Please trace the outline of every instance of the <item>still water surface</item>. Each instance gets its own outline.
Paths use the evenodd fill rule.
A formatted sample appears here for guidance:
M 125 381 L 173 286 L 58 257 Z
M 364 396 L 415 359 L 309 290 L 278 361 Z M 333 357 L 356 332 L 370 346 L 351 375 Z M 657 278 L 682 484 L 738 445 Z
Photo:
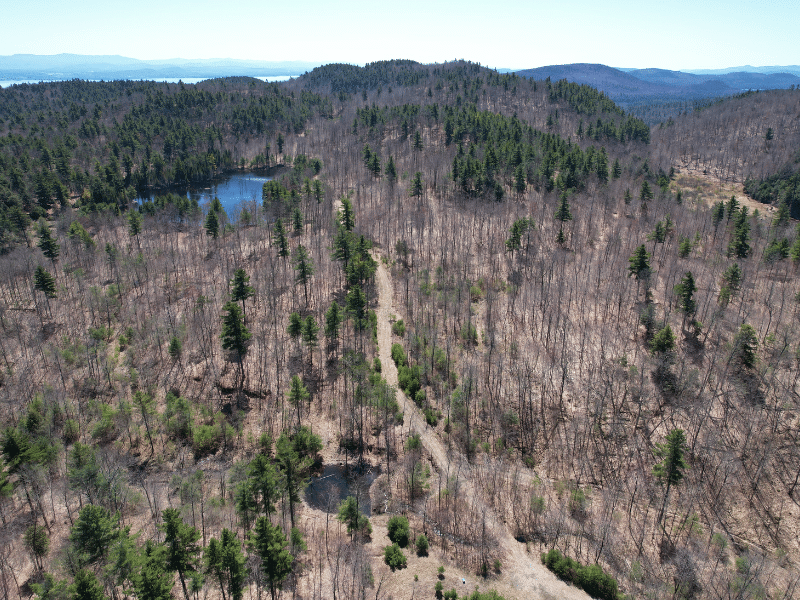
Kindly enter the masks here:
M 185 195 L 191 199 L 196 199 L 199 204 L 210 203 L 214 197 L 218 197 L 229 218 L 235 220 L 242 207 L 246 205 L 252 214 L 254 205 L 261 205 L 262 189 L 264 183 L 273 179 L 264 172 L 248 172 L 227 174 L 219 177 L 209 183 L 200 186 L 174 187 L 170 192 Z M 146 197 L 136 199 L 140 202 L 147 199 L 152 200 L 155 195 L 161 195 L 165 192 L 158 192 Z
M 209 77 L 199 78 L 186 77 L 184 78 L 156 78 L 148 79 L 147 81 L 163 82 L 170 83 L 177 83 L 181 81 L 185 84 L 195 84 L 210 79 Z M 26 79 L 24 80 L 0 80 L 0 88 L 4 88 L 17 84 L 29 84 L 48 83 L 62 80 L 42 80 Z M 254 78 L 267 82 L 279 82 L 286 81 L 300 75 L 293 76 L 258 76 Z M 102 81 L 97 79 L 88 79 L 85 81 Z M 114 79 L 106 79 L 107 82 Z M 141 79 L 132 79 L 138 81 Z
M 343 465 L 332 464 L 325 466 L 321 475 L 317 477 L 312 477 L 305 492 L 305 498 L 309 505 L 316 509 L 334 513 L 338 511 L 339 504 L 349 496 L 353 496 L 357 498 L 361 513 L 371 515 L 372 504 L 369 490 L 371 485 L 380 473 L 380 468 L 376 466 L 365 465 L 361 467 L 352 466 L 348 468 Z

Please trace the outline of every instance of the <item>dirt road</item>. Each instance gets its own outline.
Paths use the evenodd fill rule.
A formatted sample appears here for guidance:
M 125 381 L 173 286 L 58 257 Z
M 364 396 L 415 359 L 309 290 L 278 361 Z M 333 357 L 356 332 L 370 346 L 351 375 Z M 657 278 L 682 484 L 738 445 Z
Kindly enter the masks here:
M 471 467 L 462 455 L 453 450 L 448 451 L 434 430 L 427 425 L 419 408 L 398 388 L 397 397 L 404 413 L 405 423 L 411 433 L 418 433 L 425 448 L 438 470 L 446 476 L 457 474 L 460 479 L 460 486 L 481 513 L 486 515 L 487 524 L 497 537 L 504 556 L 503 564 L 504 578 L 518 598 L 549 599 L 558 598 L 587 600 L 589 596 L 559 580 L 541 564 L 538 555 L 527 553 L 524 545 L 513 538 L 507 528 L 481 498 L 472 482 Z M 379 354 L 383 373 L 390 386 L 398 387 L 398 376 L 396 367 L 391 357 L 392 334 L 390 316 L 402 317 L 394 306 L 393 287 L 390 272 L 376 251 L 373 255 L 378 264 L 376 283 L 378 291 L 378 302 L 377 315 Z

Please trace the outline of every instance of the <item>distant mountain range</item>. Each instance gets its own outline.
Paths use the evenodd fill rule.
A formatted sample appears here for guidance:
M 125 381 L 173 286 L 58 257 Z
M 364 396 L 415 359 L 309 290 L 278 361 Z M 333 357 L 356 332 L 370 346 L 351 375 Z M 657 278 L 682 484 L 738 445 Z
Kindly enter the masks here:
M 104 55 L 98 56 L 70 54 L 46 55 L 17 54 L 10 56 L 0 56 L 0 80 L 66 80 L 75 78 L 88 79 L 120 79 L 187 78 L 204 78 L 234 76 L 276 76 L 297 75 L 321 65 L 321 62 L 291 61 L 270 61 L 227 59 L 187 59 L 141 60 L 115 55 Z
M 715 70 L 675 71 L 659 69 L 638 69 L 614 68 L 599 64 L 576 63 L 513 71 L 519 75 L 538 79 L 567 80 L 592 86 L 607 93 L 612 99 L 626 108 L 656 103 L 689 102 L 731 95 L 750 89 L 769 89 L 788 88 L 793 85 L 800 87 L 800 66 L 753 67 L 749 66 Z M 47 55 L 16 54 L 11 56 L 0 56 L 0 80 L 127 79 L 202 78 L 233 76 L 277 76 L 298 75 L 320 66 L 323 62 L 225 59 L 182 59 L 142 60 L 116 55 L 87 55 L 69 54 Z
M 607 93 L 611 99 L 624 106 L 628 106 L 657 101 L 687 101 L 731 95 L 752 89 L 784 89 L 800 85 L 800 67 L 759 67 L 760 72 L 725 69 L 717 71 L 698 72 L 674 71 L 659 69 L 618 69 L 599 64 L 576 63 L 578 64 L 555 65 L 515 71 L 519 75 L 540 80 L 549 77 L 554 81 L 562 79 L 594 87 Z

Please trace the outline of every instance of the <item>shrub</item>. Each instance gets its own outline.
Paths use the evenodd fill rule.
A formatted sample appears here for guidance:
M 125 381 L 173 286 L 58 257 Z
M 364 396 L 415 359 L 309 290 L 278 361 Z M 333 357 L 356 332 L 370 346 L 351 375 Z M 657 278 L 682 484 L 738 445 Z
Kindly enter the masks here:
M 569 505 L 569 510 L 572 516 L 577 519 L 585 517 L 587 500 L 584 491 L 578 488 L 573 490 L 570 496 Z
M 429 542 L 427 536 L 424 534 L 419 534 L 416 539 L 416 550 L 418 556 L 427 556 L 429 547 Z
M 543 553 L 541 557 L 543 564 L 561 579 L 573 583 L 595 598 L 602 600 L 615 600 L 619 597 L 617 580 L 604 572 L 599 565 L 582 566 L 576 561 L 561 554 L 559 550 L 553 549 L 546 553 Z
M 415 394 L 413 398 L 416 404 L 420 407 L 426 403 L 427 397 L 425 390 L 419 389 Z
M 476 285 L 471 286 L 469 291 L 470 293 L 470 298 L 472 302 L 477 302 L 482 299 L 484 294 L 482 289 Z
M 172 337 L 170 341 L 168 349 L 168 353 L 173 360 L 178 359 L 182 352 L 182 343 L 178 337 Z
M 412 367 L 410 366 L 402 365 L 398 367 L 398 382 L 399 386 L 406 394 L 409 398 L 414 399 L 421 386 L 420 382 L 422 373 L 421 367 L 418 365 Z
M 348 533 L 353 534 L 359 534 L 367 538 L 372 532 L 372 527 L 368 518 L 359 511 L 357 500 L 354 496 L 350 496 L 340 503 L 337 519 L 346 524 Z
M 440 411 L 429 407 L 428 407 L 423 410 L 426 421 L 430 426 L 435 427 L 438 425 L 438 422 L 442 415 Z
M 603 572 L 602 568 L 598 565 L 594 564 L 579 568 L 577 574 L 577 579 L 576 584 L 583 589 L 591 596 L 597 598 L 612 600 L 617 599 L 617 581 L 609 575 Z
M 377 373 L 381 373 L 382 371 L 382 364 L 379 357 L 375 357 L 373 363 L 373 370 Z
M 391 347 L 391 356 L 398 368 L 406 365 L 407 361 L 406 357 L 405 352 L 402 345 L 398 343 L 394 343 Z
M 166 396 L 166 410 L 164 416 L 166 423 L 166 427 L 170 437 L 180 440 L 190 440 L 192 436 L 193 421 L 192 408 L 188 400 L 169 391 Z
M 397 515 L 390 518 L 387 526 L 388 530 L 388 536 L 391 541 L 401 547 L 406 547 L 409 540 L 409 522 L 407 518 L 399 515 Z
M 460 334 L 463 340 L 468 343 L 472 345 L 478 345 L 478 336 L 476 327 L 471 323 L 465 323 L 462 327 Z
M 63 434 L 63 438 L 64 442 L 68 445 L 73 443 L 77 441 L 80 437 L 80 429 L 78 421 L 74 419 L 67 419 L 64 424 Z
M 443 585 L 441 581 L 437 581 L 435 587 L 435 597 L 440 600 L 443 598 Z
M 117 431 L 115 419 L 117 414 L 115 410 L 110 406 L 101 402 L 98 406 L 100 414 L 100 419 L 93 427 L 91 431 L 91 437 L 101 443 L 104 443 L 115 439 L 117 435 Z
M 399 546 L 395 543 L 390 546 L 385 547 L 384 552 L 384 562 L 393 570 L 400 569 L 406 567 L 407 561 L 406 557 L 403 553 Z
M 404 323 L 402 319 L 396 321 L 392 326 L 392 332 L 399 337 L 404 337 L 406 329 Z

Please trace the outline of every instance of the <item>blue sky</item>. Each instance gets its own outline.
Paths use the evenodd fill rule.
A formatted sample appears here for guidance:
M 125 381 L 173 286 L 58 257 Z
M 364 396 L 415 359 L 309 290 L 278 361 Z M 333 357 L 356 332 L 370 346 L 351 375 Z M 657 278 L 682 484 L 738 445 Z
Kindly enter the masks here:
M 756 66 L 800 64 L 797 25 L 800 21 L 800 3 L 788 1 L 706 0 L 697 1 L 571 0 L 544 2 L 536 1 L 412 0 L 390 3 L 362 0 L 345 1 L 195 0 L 75 0 L 67 3 L 50 0 L 1 0 L 4 26 L 0 42 L 0 54 L 115 54 L 143 59 L 170 58 L 230 58 L 362 63 L 392 58 L 408 58 L 424 62 L 441 62 L 462 57 L 491 67 L 516 69 L 577 62 L 601 63 L 619 67 L 683 69 L 718 68 L 748 64 Z

